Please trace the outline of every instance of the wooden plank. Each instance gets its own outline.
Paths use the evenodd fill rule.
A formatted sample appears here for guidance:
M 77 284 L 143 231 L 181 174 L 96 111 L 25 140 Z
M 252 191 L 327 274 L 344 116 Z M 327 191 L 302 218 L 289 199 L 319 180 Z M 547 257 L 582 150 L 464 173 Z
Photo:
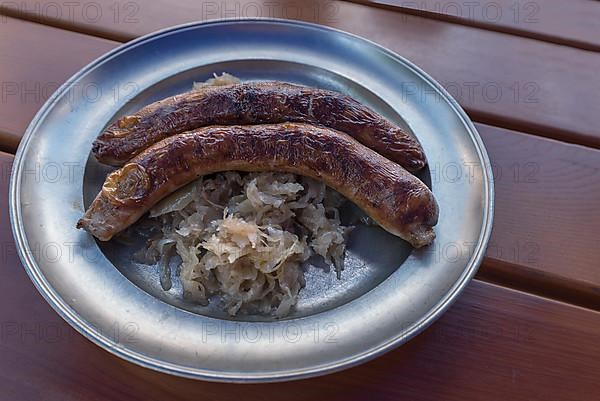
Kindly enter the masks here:
M 492 1 L 488 0 L 475 2 L 446 0 L 349 0 L 357 3 L 401 11 L 405 13 L 457 23 L 532 38 L 594 51 L 600 51 L 600 38 L 597 34 L 598 24 L 600 17 L 600 5 L 593 1 L 585 0 L 576 0 L 565 2 L 558 0 L 530 1 L 498 0 Z
M 405 13 L 519 35 L 596 51 L 600 51 L 600 38 L 596 35 L 598 18 L 600 20 L 600 6 L 593 1 L 585 0 L 573 0 L 567 3 L 558 0 L 530 1 L 517 2 L 513 0 L 482 1 L 420 0 L 349 0 L 355 3 L 401 11 Z M 0 9 L 6 15 L 54 24 L 72 24 L 83 30 L 92 29 L 101 35 L 116 39 L 123 37 L 112 30 L 111 26 L 137 23 L 139 15 L 149 10 L 153 12 L 160 10 L 161 4 L 155 5 L 149 1 L 127 2 L 91 2 L 63 3 L 27 0 L 23 2 L 2 2 Z M 319 6 L 313 2 L 302 1 L 286 7 L 289 2 L 273 2 L 269 9 L 266 2 L 256 2 L 251 6 L 247 3 L 207 2 L 193 4 L 189 2 L 178 5 L 196 16 L 208 18 L 221 13 L 218 9 L 226 9 L 226 12 L 246 17 L 272 17 L 276 15 L 286 18 L 295 18 L 299 11 L 306 18 L 315 18 L 319 13 L 329 14 L 334 12 L 335 8 L 332 1 L 321 1 Z M 94 27 L 84 26 L 85 22 L 93 23 Z
M 480 277 L 594 308 L 600 309 L 600 270 L 597 265 L 600 260 L 600 238 L 597 234 L 600 215 L 598 204 L 600 197 L 600 182 L 596 178 L 600 171 L 600 151 L 480 124 L 477 127 L 487 148 L 491 163 L 490 170 L 494 173 L 495 197 L 495 216 L 492 236 L 485 263 L 480 270 Z M 447 172 L 440 168 L 440 179 L 455 179 L 454 170 L 449 168 Z M 462 180 L 469 173 L 464 168 Z
M 14 151 L 24 131 L 35 114 L 49 96 L 72 75 L 83 66 L 117 45 L 116 42 L 53 28 L 20 20 L 11 19 L 0 24 L 0 92 L 1 99 L 0 116 L 0 149 Z
M 592 177 L 600 167 L 599 151 L 479 124 L 478 128 L 487 147 L 492 161 L 492 171 L 496 176 L 496 209 L 493 235 L 485 263 L 480 271 L 480 277 L 489 280 L 594 308 L 599 307 L 600 273 L 596 267 L 600 256 L 600 249 L 595 222 L 599 221 L 599 211 L 593 206 L 600 197 L 600 187 Z M 27 52 L 20 52 L 19 36 L 13 36 L 11 48 L 6 47 L 2 53 L 6 60 L 17 60 L 20 67 L 10 67 L 11 63 L 3 63 L 7 68 L 0 68 L 0 81 L 24 82 L 28 89 L 39 83 L 43 88 L 65 79 L 77 68 L 116 43 L 27 22 L 18 22 L 24 36 L 37 37 Z M 23 100 L 15 95 L 0 109 L 0 124 L 5 124 L 8 134 L 4 137 L 0 136 L 0 142 L 14 151 L 14 146 L 29 120 L 41 104 L 28 95 Z M 55 49 L 55 59 L 35 63 L 35 53 L 49 55 L 44 49 L 52 49 L 51 42 L 45 42 L 45 38 L 64 40 L 75 49 L 86 50 L 71 53 L 68 46 Z M 435 165 L 437 179 L 454 179 L 455 170 Z M 468 168 L 464 167 L 460 172 L 463 180 L 467 176 Z M 8 46 L 3 41 L 0 46 Z
M 600 114 L 600 102 L 596 101 L 600 89 L 600 80 L 596 79 L 600 64 L 600 54 L 531 39 L 355 4 L 344 2 L 283 1 L 276 8 L 272 2 L 251 0 L 198 3 L 191 0 L 176 2 L 142 0 L 133 9 L 122 11 L 116 19 L 110 7 L 123 4 L 103 0 L 78 2 L 81 11 L 70 16 L 63 9 L 62 17 L 48 22 L 73 29 L 124 39 L 129 39 L 164 27 L 186 22 L 219 18 L 233 19 L 253 15 L 284 17 L 319 23 L 355 33 L 388 47 L 418 64 L 443 84 L 476 121 L 590 146 L 600 147 L 600 127 L 596 122 L 596 116 Z M 100 9 L 101 18 L 97 21 L 91 17 L 90 4 Z M 5 25 L 10 26 L 14 23 L 9 20 Z
M 406 399 L 417 401 L 481 399 L 489 400 L 582 400 L 600 392 L 600 344 L 600 313 L 474 280 L 447 313 L 428 330 L 400 348 L 361 366 L 328 376 L 296 382 L 249 386 L 200 382 L 168 376 L 138 367 L 118 359 L 90 343 L 61 320 L 36 291 L 18 260 L 9 227 L 7 208 L 7 182 L 4 178 L 0 186 L 0 230 L 2 279 L 0 285 L 0 384 L 4 399 L 61 401 L 80 400 L 191 400 L 195 399 L 248 400 L 279 399 L 283 393 L 288 400 L 318 399 L 339 400 L 365 399 L 389 400 Z M 0 164 L 6 167 L 11 163 L 11 156 L 0 153 Z

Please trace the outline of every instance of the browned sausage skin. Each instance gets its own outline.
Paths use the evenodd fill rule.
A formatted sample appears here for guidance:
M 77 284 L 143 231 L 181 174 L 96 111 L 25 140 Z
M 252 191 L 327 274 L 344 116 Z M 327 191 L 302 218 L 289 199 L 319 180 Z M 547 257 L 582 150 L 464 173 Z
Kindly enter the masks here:
M 135 113 L 121 118 L 105 130 L 93 144 L 93 153 L 101 163 L 120 166 L 152 144 L 172 135 L 210 125 L 262 124 L 290 122 L 315 124 L 345 132 L 363 144 L 402 166 L 413 173 L 427 165 L 423 150 L 417 141 L 399 127 L 350 97 L 335 92 L 279 82 L 257 82 L 220 86 L 207 86 L 197 90 L 171 97 L 149 105 Z
M 385 229 L 418 247 L 431 243 L 435 237 L 432 227 L 437 223 L 438 207 L 432 193 L 420 180 L 401 167 L 342 133 L 305 124 L 287 123 L 272 125 L 207 127 L 167 138 L 144 151 L 123 167 L 108 176 L 102 190 L 76 226 L 85 229 L 101 240 L 106 241 L 135 222 L 161 199 L 202 175 L 228 170 L 251 171 L 280 171 L 305 175 L 322 181 L 354 202 Z

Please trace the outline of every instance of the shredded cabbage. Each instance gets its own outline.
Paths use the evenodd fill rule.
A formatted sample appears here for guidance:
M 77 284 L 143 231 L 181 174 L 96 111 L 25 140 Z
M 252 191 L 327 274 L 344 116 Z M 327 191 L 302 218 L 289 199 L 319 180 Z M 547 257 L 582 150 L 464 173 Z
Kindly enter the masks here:
M 213 72 L 213 78 L 208 79 L 204 82 L 193 82 L 193 89 L 196 90 L 208 86 L 223 86 L 233 84 L 238 84 L 242 81 L 240 79 L 230 74 L 223 72 L 220 76 Z
M 240 313 L 255 313 L 272 314 L 278 317 L 286 316 L 296 303 L 299 291 L 305 286 L 303 263 L 313 255 L 319 255 L 341 275 L 345 248 L 345 235 L 349 229 L 340 224 L 338 208 L 345 198 L 319 182 L 306 177 L 282 173 L 250 173 L 224 172 L 201 178 L 166 198 L 152 209 L 148 219 L 158 222 L 161 229 L 160 236 L 149 241 L 144 251 L 146 258 L 158 263 L 166 270 L 168 264 L 164 261 L 174 252 L 181 258 L 180 277 L 186 299 L 206 306 L 214 295 L 224 301 L 224 308 L 231 316 Z M 163 270 L 163 277 L 169 274 Z

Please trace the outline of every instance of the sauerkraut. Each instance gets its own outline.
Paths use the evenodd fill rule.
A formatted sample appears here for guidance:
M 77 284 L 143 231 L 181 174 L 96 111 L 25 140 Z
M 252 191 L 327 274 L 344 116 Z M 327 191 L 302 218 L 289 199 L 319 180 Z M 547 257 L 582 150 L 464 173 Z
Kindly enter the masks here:
M 342 269 L 345 249 L 345 236 L 350 228 L 341 225 L 338 208 L 345 198 L 320 182 L 306 177 L 283 173 L 250 173 L 224 172 L 200 178 L 162 201 L 152 209 L 148 218 L 160 228 L 160 234 L 149 240 L 142 254 L 145 259 L 163 265 L 163 286 L 169 286 L 168 260 L 176 255 L 180 260 L 179 277 L 187 300 L 204 305 L 218 298 L 229 315 L 254 313 L 271 314 L 280 317 L 287 315 L 296 303 L 299 292 L 305 284 L 303 264 L 313 255 L 320 255 L 339 275 Z
M 220 75 L 213 73 L 213 77 L 203 82 L 193 82 L 193 89 L 199 89 L 203 87 L 210 86 L 223 86 L 233 84 L 238 84 L 242 81 L 240 79 L 230 74 L 224 72 Z

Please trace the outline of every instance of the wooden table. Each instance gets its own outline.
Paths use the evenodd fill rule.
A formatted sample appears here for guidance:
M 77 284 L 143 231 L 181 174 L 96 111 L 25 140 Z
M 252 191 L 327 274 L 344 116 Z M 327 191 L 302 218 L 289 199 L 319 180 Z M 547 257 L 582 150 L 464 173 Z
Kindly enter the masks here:
M 0 283 L 0 400 L 175 400 L 332 399 L 479 400 L 596 400 L 600 398 L 600 153 L 600 3 L 588 0 L 521 2 L 506 0 L 474 2 L 377 0 L 373 2 L 225 0 L 216 2 L 154 0 L 54 2 L 28 0 L 0 3 L 0 164 L 1 168 L 0 225 L 2 279 Z M 447 87 L 476 123 L 494 166 L 496 193 L 495 223 L 490 247 L 477 276 L 449 311 L 433 326 L 406 345 L 364 365 L 323 377 L 296 382 L 261 385 L 214 384 L 171 377 L 138 367 L 114 357 L 77 334 L 51 310 L 28 279 L 15 252 L 7 210 L 7 194 L 11 161 L 25 128 L 45 99 L 68 77 L 96 57 L 130 39 L 175 24 L 205 19 L 259 16 L 305 20 L 339 28 L 371 39 L 414 61 Z

